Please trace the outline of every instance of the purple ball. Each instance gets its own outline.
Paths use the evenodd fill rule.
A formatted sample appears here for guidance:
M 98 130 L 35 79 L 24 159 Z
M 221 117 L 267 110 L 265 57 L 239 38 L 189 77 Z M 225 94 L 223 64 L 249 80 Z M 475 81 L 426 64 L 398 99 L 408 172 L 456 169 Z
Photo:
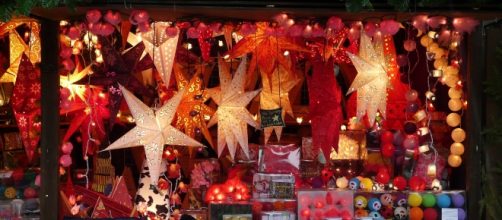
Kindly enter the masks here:
M 464 209 L 460 208 L 458 208 L 458 219 L 461 220 L 465 220 L 466 218 L 466 213 Z
M 408 104 L 406 108 L 406 112 L 411 113 L 415 113 L 417 112 L 419 107 L 417 103 L 412 102 Z
M 455 207 L 459 208 L 463 207 L 465 203 L 465 199 L 463 195 L 459 193 L 455 193 L 457 194 L 452 194 L 451 197 L 452 202 L 454 206 Z
M 406 122 L 405 122 L 404 126 L 404 130 L 406 134 L 412 134 L 416 133 L 417 129 L 417 127 L 415 123 L 413 122 L 408 121 Z
M 312 180 L 312 188 L 319 188 L 323 187 L 323 181 L 321 177 L 314 177 Z

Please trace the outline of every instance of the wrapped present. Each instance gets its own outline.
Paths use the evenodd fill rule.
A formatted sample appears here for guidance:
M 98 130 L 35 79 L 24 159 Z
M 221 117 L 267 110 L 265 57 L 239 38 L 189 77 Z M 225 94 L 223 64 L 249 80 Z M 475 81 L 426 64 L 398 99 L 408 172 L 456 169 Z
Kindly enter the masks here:
M 352 219 L 354 213 L 352 204 L 353 200 L 353 192 L 348 190 L 298 190 L 298 220 L 319 219 L 337 218 L 346 219 Z
M 253 177 L 253 199 L 266 198 L 274 198 L 289 199 L 294 198 L 295 194 L 294 188 L 295 186 L 295 177 L 290 174 L 272 174 L 256 173 Z
M 262 212 L 261 215 L 261 220 L 294 220 L 296 219 L 296 215 L 294 212 L 284 211 L 270 211 L 268 212 Z
M 260 150 L 259 159 L 259 171 L 266 173 L 289 173 L 298 174 L 299 170 L 300 160 L 300 149 L 294 144 L 289 144 L 287 145 L 267 145 L 263 146 Z
M 302 140 L 302 149 L 301 151 L 302 155 L 302 160 L 315 160 L 317 156 L 317 152 L 314 149 L 312 141 L 312 137 L 303 137 Z
M 338 147 L 338 151 L 334 150 L 331 152 L 330 157 L 331 160 L 354 160 L 365 159 L 367 154 L 366 143 L 366 135 L 364 131 L 360 130 L 346 130 L 340 132 Z
M 252 216 L 252 204 L 247 202 L 241 202 L 237 203 L 209 203 L 209 219 L 214 220 L 235 220 L 233 219 L 241 220 L 239 219 L 246 220 L 251 220 Z

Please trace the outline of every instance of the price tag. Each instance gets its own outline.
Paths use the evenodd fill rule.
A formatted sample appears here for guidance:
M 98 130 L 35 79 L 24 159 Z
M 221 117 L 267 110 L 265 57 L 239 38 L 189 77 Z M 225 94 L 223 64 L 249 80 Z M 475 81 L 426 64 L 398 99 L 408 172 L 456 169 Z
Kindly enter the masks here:
M 458 209 L 454 208 L 442 208 L 442 220 L 458 220 Z

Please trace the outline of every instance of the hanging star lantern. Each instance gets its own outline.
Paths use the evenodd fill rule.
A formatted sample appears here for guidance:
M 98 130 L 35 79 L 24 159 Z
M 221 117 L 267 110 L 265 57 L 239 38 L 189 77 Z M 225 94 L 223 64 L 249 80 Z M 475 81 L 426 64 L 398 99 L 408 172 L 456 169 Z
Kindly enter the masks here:
M 87 88 L 82 95 L 83 100 L 74 100 L 71 102 L 72 108 L 62 113 L 70 113 L 67 111 L 72 111 L 72 118 L 70 122 L 70 125 L 63 138 L 63 142 L 67 142 L 76 131 L 79 130 L 82 136 L 83 148 L 83 156 L 89 155 L 93 155 L 102 140 L 105 138 L 106 132 L 104 125 L 104 121 L 110 117 L 110 112 L 107 106 L 108 104 L 108 96 L 101 89 L 95 88 Z
M 289 97 L 289 93 L 301 80 L 295 77 L 294 78 L 294 74 L 290 74 L 283 66 L 279 65 L 269 79 L 262 71 L 262 91 L 260 94 L 260 109 L 265 110 L 272 110 L 282 108 L 281 114 L 282 120 L 283 121 L 286 114 L 290 115 L 291 117 L 295 117 L 294 116 Z M 281 126 L 272 126 L 270 127 L 265 127 L 264 129 L 265 143 L 267 143 L 274 130 L 279 141 L 281 136 L 283 127 Z
M 164 145 L 197 146 L 203 145 L 173 127 L 171 123 L 175 115 L 176 110 L 179 105 L 185 91 L 180 91 L 158 110 L 153 110 L 136 97 L 129 91 L 120 85 L 120 88 L 122 92 L 136 123 L 135 127 L 113 143 L 104 150 L 111 150 L 127 148 L 138 146 L 144 146 L 146 158 L 150 173 L 150 177 L 153 185 L 156 185 L 160 175 Z
M 26 54 L 33 65 L 41 61 L 40 52 L 41 48 L 39 35 L 40 31 L 40 27 L 38 23 L 32 19 L 14 19 L 13 21 L 0 25 L 0 36 L 9 33 L 10 62 L 10 66 L 6 71 L 0 78 L 0 82 L 11 82 L 15 83 L 17 74 L 21 60 L 22 54 Z M 29 34 L 27 38 L 28 45 L 19 34 L 16 29 L 18 27 L 22 25 L 28 25 L 30 28 L 30 32 L 26 32 Z
M 235 58 L 240 57 L 248 53 L 253 53 L 253 55 L 248 72 L 249 73 L 253 73 L 257 65 L 267 76 L 271 76 L 276 65 L 280 64 L 287 68 L 291 67 L 288 57 L 283 54 L 284 50 L 308 52 L 304 47 L 296 43 L 290 38 L 285 35 L 280 35 L 282 36 L 267 33 L 267 29 L 269 29 L 269 23 L 265 22 L 258 22 L 256 25 L 257 29 L 255 34 L 251 34 L 246 36 L 235 45 L 229 53 L 230 58 Z
M 385 117 L 386 110 L 388 78 L 384 66 L 385 64 L 383 58 L 383 51 L 376 51 L 369 36 L 364 33 L 361 33 L 360 42 L 360 47 L 358 55 L 347 52 L 347 53 L 358 73 L 355 78 L 350 87 L 347 94 L 349 94 L 357 90 L 357 117 L 360 121 L 366 113 L 370 124 L 373 125 L 378 111 Z
M 210 91 L 210 95 L 214 101 L 218 104 L 218 108 L 215 114 L 210 120 L 208 125 L 209 127 L 217 123 L 218 123 L 218 154 L 220 157 L 226 145 L 233 161 L 238 144 L 249 159 L 248 137 L 247 130 L 247 123 L 256 128 L 260 127 L 246 108 L 248 104 L 259 92 L 259 90 L 248 92 L 244 91 L 246 76 L 246 59 L 244 58 L 238 67 L 232 80 L 229 65 L 219 58 L 219 67 L 220 87 Z
M 89 74 L 92 74 L 92 66 L 90 65 L 81 70 L 81 66 L 80 62 L 77 62 L 77 64 L 73 72 L 65 76 L 61 75 L 60 76 L 60 87 L 68 89 L 69 93 L 70 93 L 68 97 L 69 99 L 74 100 L 76 96 L 82 100 L 84 100 L 84 94 L 86 89 L 84 85 L 80 85 L 74 84 L 77 82 L 81 80 L 86 76 Z
M 214 114 L 214 110 L 208 106 L 203 104 L 208 100 L 209 96 L 203 83 L 202 72 L 205 67 L 202 65 L 197 65 L 196 68 L 195 73 L 189 81 L 187 79 L 180 63 L 176 63 L 174 67 L 174 71 L 177 83 L 178 90 L 184 92 L 181 102 L 176 112 L 176 118 L 174 126 L 192 138 L 194 138 L 197 132 L 200 131 L 212 147 L 212 139 L 206 124 L 205 119 L 206 117 L 210 117 Z
M 167 36 L 166 33 L 166 29 L 172 25 L 168 22 L 155 22 L 148 32 L 141 33 L 141 37 L 142 41 L 145 45 L 145 50 L 150 56 L 153 59 L 155 67 L 162 77 L 162 79 L 166 85 L 169 85 L 172 70 L 178 42 L 178 38 L 179 34 L 173 37 Z
M 40 78 L 40 74 L 39 70 L 35 68 L 26 55 L 27 54 L 22 54 L 18 75 L 18 81 L 14 86 L 12 98 L 12 105 L 14 113 L 20 132 L 22 141 L 29 160 L 30 162 L 32 160 L 40 138 L 40 132 L 41 126 L 40 117 L 41 113 L 40 104 L 41 91 Z

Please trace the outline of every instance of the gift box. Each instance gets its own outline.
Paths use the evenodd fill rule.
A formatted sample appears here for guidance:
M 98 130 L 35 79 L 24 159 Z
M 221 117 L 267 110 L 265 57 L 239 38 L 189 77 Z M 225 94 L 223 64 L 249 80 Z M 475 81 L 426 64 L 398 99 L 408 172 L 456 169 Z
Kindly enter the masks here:
M 429 191 L 417 193 L 418 192 L 410 192 L 408 199 L 410 208 L 410 218 L 412 218 L 420 213 L 422 213 L 425 219 L 449 220 L 458 219 L 464 220 L 467 218 L 466 207 L 466 196 L 465 191 L 443 191 L 441 192 Z
M 359 218 L 386 219 L 404 219 L 408 216 L 407 205 L 407 194 L 402 192 L 392 191 L 383 191 L 381 192 L 356 192 L 354 196 L 354 215 L 356 219 Z
M 284 173 L 288 174 L 290 173 L 294 174 L 298 174 L 299 170 L 300 162 L 300 149 L 294 144 L 289 144 L 287 145 L 266 145 L 261 147 L 259 154 L 259 171 L 265 173 Z
M 252 204 L 247 202 L 241 202 L 237 203 L 209 203 L 209 220 L 233 220 L 235 219 L 240 220 L 251 220 L 252 216 Z
M 295 177 L 290 174 L 274 174 L 256 173 L 253 177 L 253 199 L 265 198 L 263 199 L 271 198 L 290 199 L 294 198 Z
M 298 219 L 302 220 L 317 219 L 339 218 L 344 219 L 352 219 L 354 212 L 352 204 L 353 198 L 353 192 L 349 190 L 298 190 Z
M 295 213 L 287 211 L 272 211 L 268 212 L 262 212 L 261 215 L 261 220 L 296 220 L 296 216 Z

